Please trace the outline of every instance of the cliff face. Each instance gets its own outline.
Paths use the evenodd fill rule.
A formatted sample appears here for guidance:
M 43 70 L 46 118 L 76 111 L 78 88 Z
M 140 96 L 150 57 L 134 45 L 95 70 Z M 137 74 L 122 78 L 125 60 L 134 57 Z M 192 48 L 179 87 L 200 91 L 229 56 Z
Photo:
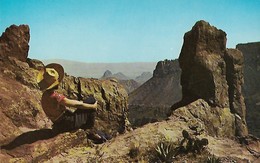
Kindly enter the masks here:
M 1 37 L 0 52 L 0 115 L 2 120 L 0 126 L 0 145 L 2 150 L 0 155 L 7 153 L 6 158 L 11 157 L 22 158 L 30 162 L 48 158 L 68 148 L 83 142 L 85 135 L 84 131 L 79 131 L 71 133 L 64 133 L 50 139 L 50 130 L 52 125 L 51 121 L 47 118 L 41 106 L 41 99 L 42 93 L 38 88 L 36 81 L 37 71 L 44 66 L 41 61 L 33 60 L 27 58 L 28 52 L 29 30 L 28 26 L 16 26 L 12 25 Z M 99 102 L 95 127 L 96 129 L 101 130 L 114 136 L 119 132 L 124 132 L 126 126 L 128 109 L 127 102 L 128 95 L 124 88 L 116 81 L 78 78 L 72 76 L 66 75 L 58 91 L 65 94 L 67 97 L 80 100 L 92 94 Z M 51 153 L 48 147 L 52 148 Z
M 133 124 L 137 125 L 141 125 L 145 124 L 149 122 L 165 119 L 170 110 L 170 106 L 181 99 L 181 94 L 180 77 L 181 71 L 179 67 L 179 64 L 177 60 L 164 60 L 166 61 L 161 61 L 157 63 L 156 69 L 154 70 L 153 77 L 138 88 L 129 95 L 129 119 Z
M 259 86 L 260 80 L 260 42 L 256 42 L 254 43 L 239 44 L 235 47 L 242 52 L 244 56 L 244 78 L 243 93 L 245 96 L 245 100 L 247 111 L 247 115 L 246 115 L 249 131 L 251 133 L 259 137 L 260 135 L 260 129 L 259 125 L 260 121 L 259 117 L 260 115 L 260 84 Z
M 229 119 L 231 122 L 234 121 L 236 134 L 238 136 L 245 136 L 248 134 L 245 119 L 245 105 L 243 99 L 241 87 L 243 83 L 243 71 L 242 67 L 243 63 L 243 56 L 239 50 L 226 49 L 226 33 L 212 26 L 208 23 L 204 21 L 199 21 L 194 26 L 191 31 L 187 32 L 184 37 L 184 43 L 179 58 L 180 66 L 182 70 L 181 79 L 182 90 L 183 94 L 182 103 L 188 103 L 201 98 L 207 102 L 212 109 L 215 109 L 215 116 L 219 115 L 221 111 L 221 108 L 230 108 L 230 111 L 226 112 L 225 119 Z M 224 122 L 220 122 L 217 126 L 213 125 L 218 130 Z M 231 132 L 224 135 L 232 135 L 232 131 L 230 130 Z

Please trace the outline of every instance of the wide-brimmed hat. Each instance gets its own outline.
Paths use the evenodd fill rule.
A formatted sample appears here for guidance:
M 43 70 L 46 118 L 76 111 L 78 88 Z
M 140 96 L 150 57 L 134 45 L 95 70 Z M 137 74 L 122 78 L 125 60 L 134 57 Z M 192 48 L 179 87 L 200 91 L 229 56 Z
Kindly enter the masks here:
M 58 85 L 63 79 L 64 75 L 64 71 L 63 67 L 59 64 L 55 63 L 51 63 L 51 64 L 46 65 L 43 69 L 39 71 L 37 78 L 37 82 L 41 90 L 48 90 Z

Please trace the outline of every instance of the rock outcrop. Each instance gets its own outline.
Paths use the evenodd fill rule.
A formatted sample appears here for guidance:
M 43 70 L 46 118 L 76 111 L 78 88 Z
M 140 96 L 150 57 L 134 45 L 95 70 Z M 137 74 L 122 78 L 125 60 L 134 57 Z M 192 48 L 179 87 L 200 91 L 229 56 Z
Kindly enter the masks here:
M 38 71 L 33 69 L 25 62 L 28 54 L 28 49 L 29 47 L 28 42 L 30 37 L 28 33 L 29 31 L 29 27 L 25 25 L 19 26 L 12 25 L 11 27 L 7 28 L 5 33 L 0 37 L 1 42 L 0 57 L 0 93 L 0 113 L 2 120 L 0 127 L 1 132 L 0 135 L 0 146 L 8 144 L 12 141 L 17 137 L 25 132 L 29 131 L 33 129 L 47 128 L 51 126 L 51 124 L 46 117 L 42 109 L 40 104 L 41 94 L 40 90 L 37 89 L 37 85 L 35 81 L 35 77 Z
M 60 154 L 48 161 L 49 163 L 54 162 L 163 162 L 158 160 L 154 161 L 154 157 L 158 157 L 154 151 L 158 147 L 165 149 L 164 154 L 166 155 L 171 152 L 176 152 L 171 150 L 170 145 L 175 145 L 180 144 L 183 138 L 182 131 L 186 129 L 190 135 L 200 139 L 205 137 L 208 141 L 208 147 L 198 155 L 192 153 L 181 155 L 177 155 L 171 162 L 183 163 L 184 162 L 207 162 L 207 159 L 214 157 L 220 160 L 220 162 L 256 162 L 260 160 L 250 152 L 259 152 L 260 146 L 260 142 L 248 142 L 248 145 L 244 146 L 231 139 L 223 138 L 217 138 L 212 136 L 208 136 L 206 131 L 200 135 L 196 136 L 195 131 L 189 128 L 183 118 L 177 115 L 173 115 L 166 121 L 151 123 L 127 133 L 119 136 L 115 139 L 111 141 L 94 148 L 86 148 L 85 146 L 69 149 L 68 152 Z M 191 103 L 189 107 L 193 107 L 192 112 L 196 112 L 196 105 L 200 105 L 202 107 L 198 110 L 205 112 L 215 112 L 204 100 L 200 100 L 197 102 Z M 210 123 L 217 123 L 221 121 L 220 119 L 215 120 L 213 116 L 208 119 L 215 121 Z M 202 103 L 205 103 L 209 110 L 203 111 Z M 172 142 L 172 144 L 168 143 L 169 146 L 165 146 L 161 143 L 166 143 L 168 142 Z M 229 109 L 224 109 L 222 113 L 229 112 Z M 133 154 L 135 151 L 137 155 L 131 155 L 131 150 Z M 230 119 L 227 119 L 228 124 Z
M 128 105 L 127 107 L 128 99 L 128 95 L 126 91 L 122 85 L 115 80 L 101 80 L 95 79 L 77 78 L 72 76 L 66 75 L 60 87 L 60 91 L 68 97 L 68 98 L 80 100 L 84 99 L 92 94 L 98 101 L 99 105 L 97 112 L 97 117 L 95 123 L 96 129 L 101 130 L 112 135 L 116 135 L 118 131 L 122 133 L 126 127 L 124 121 L 128 119 L 126 119 L 128 111 Z
M 6 30 L 2 35 L 0 38 L 0 57 L 12 56 L 17 58 L 17 59 L 22 61 L 26 61 L 28 55 L 29 47 L 30 34 L 29 33 L 29 26 L 27 25 L 21 25 L 19 26 L 13 25 L 6 29 Z
M 208 23 L 204 21 L 199 21 L 194 26 L 191 31 L 187 32 L 184 37 L 184 43 L 179 58 L 180 66 L 182 70 L 181 79 L 182 91 L 183 95 L 182 102 L 184 104 L 200 99 L 205 100 L 215 111 L 215 117 L 219 116 L 219 112 L 217 108 L 230 108 L 230 113 L 227 112 L 228 116 L 226 117 L 232 121 L 234 116 L 236 135 L 241 137 L 248 135 L 245 119 L 245 105 L 243 101 L 242 91 L 241 87 L 243 83 L 243 71 L 242 67 L 243 63 L 243 55 L 237 50 L 226 49 L 226 33 L 212 26 Z M 232 131 L 231 132 L 223 135 L 232 135 Z M 220 127 L 222 123 L 215 127 L 216 129 Z
M 51 121 L 47 118 L 41 106 L 41 99 L 42 93 L 38 88 L 36 81 L 37 72 L 45 65 L 40 61 L 34 60 L 27 58 L 28 52 L 29 30 L 28 26 L 23 25 L 18 27 L 13 25 L 1 36 L 0 63 L 0 115 L 2 120 L 0 126 L 0 141 L 1 153 L 0 158 L 10 158 L 14 157 L 21 161 L 32 162 L 50 158 L 52 154 L 57 154 L 82 142 L 86 138 L 84 132 L 74 133 L 66 133 L 53 137 L 49 134 L 52 125 Z M 72 76 L 66 75 L 58 91 L 65 94 L 69 98 L 81 100 L 92 94 L 99 102 L 96 121 L 95 128 L 114 136 L 126 130 L 128 108 L 127 103 L 128 95 L 125 89 L 117 82 L 113 80 L 104 80 L 77 78 Z M 48 147 L 53 149 L 50 154 Z M 7 43 L 3 42 L 4 39 Z
M 181 98 L 181 89 L 179 81 L 181 72 L 178 61 L 176 60 L 164 60 L 166 61 L 162 61 L 158 62 L 153 74 L 153 77 L 133 92 L 129 95 L 129 104 L 132 105 L 160 106 L 165 105 L 171 106 Z
M 183 98 L 187 98 L 187 100 L 191 100 L 199 98 L 203 98 L 213 106 L 227 107 L 229 106 L 228 95 L 228 87 L 226 79 L 226 65 L 224 60 L 224 56 L 226 51 L 226 33 L 216 28 L 211 26 L 207 23 L 203 21 L 199 21 L 193 26 L 192 30 L 186 33 L 184 37 L 184 42 L 179 58 L 180 66 L 182 70 L 181 79 Z
M 260 42 L 256 42 L 254 43 L 239 44 L 235 47 L 242 52 L 244 57 L 244 78 L 243 93 L 245 97 L 245 101 L 247 110 L 247 114 L 246 117 L 248 125 L 249 132 L 256 136 L 260 137 L 260 129 L 259 125 L 260 121 L 259 117 L 260 115 L 260 66 Z
M 179 64 L 177 60 L 166 60 L 158 62 L 153 74 L 153 77 L 146 82 L 134 91 L 129 95 L 129 119 L 132 124 L 137 125 L 142 125 L 151 122 L 161 120 L 167 118 L 167 114 L 168 114 L 170 110 L 170 106 L 177 102 L 181 99 L 181 94 L 180 77 L 181 71 L 179 67 Z

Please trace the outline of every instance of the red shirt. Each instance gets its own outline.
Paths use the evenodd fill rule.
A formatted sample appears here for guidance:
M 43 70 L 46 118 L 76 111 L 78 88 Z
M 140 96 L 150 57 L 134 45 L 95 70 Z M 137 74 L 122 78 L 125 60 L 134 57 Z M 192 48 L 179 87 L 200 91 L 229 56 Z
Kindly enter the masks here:
M 65 97 L 65 96 L 56 92 L 51 90 L 48 90 L 43 93 L 41 103 L 42 103 L 42 107 L 46 115 L 54 122 L 63 114 L 66 109 L 64 105 L 60 104 L 62 100 L 63 101 Z

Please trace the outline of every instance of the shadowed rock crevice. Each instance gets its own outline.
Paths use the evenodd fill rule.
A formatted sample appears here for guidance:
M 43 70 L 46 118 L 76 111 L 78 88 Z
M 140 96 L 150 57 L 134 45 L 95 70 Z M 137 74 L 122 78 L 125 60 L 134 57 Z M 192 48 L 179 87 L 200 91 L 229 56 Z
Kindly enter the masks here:
M 243 66 L 244 62 L 243 55 L 239 50 L 235 49 L 227 49 L 227 53 L 225 55 L 225 61 L 227 66 L 226 71 L 227 69 L 227 76 L 226 74 L 228 84 L 229 102 L 231 113 L 235 114 L 236 134 L 238 136 L 239 136 L 243 137 L 248 135 L 247 127 L 245 117 L 246 119 L 246 109 L 244 101 L 244 98 L 242 94 L 242 86 L 244 82 Z
M 81 83 L 81 82 L 79 78 L 75 78 L 75 85 L 76 83 L 78 90 L 77 88 L 78 94 L 77 95 L 77 99 L 81 101 L 82 100 L 83 100 L 82 94 Z

